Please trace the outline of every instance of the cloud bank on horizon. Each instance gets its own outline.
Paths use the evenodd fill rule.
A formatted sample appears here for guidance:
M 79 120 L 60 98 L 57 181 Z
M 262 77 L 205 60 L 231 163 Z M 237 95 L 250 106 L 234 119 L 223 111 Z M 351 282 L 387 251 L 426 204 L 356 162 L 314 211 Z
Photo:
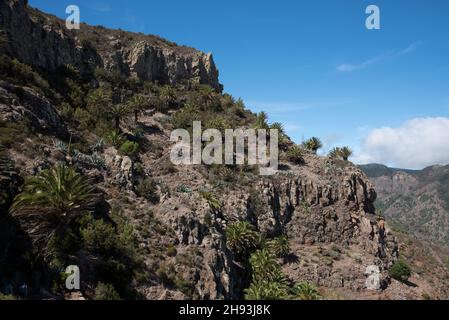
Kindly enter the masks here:
M 369 133 L 363 142 L 361 150 L 355 156 L 352 160 L 357 163 L 361 164 L 372 163 L 380 163 L 395 167 L 413 169 L 421 169 L 425 167 L 437 164 L 449 164 L 449 118 L 443 117 L 438 117 L 432 118 L 428 118 L 416 118 L 407 121 L 399 127 L 395 128 L 388 127 L 376 128 Z

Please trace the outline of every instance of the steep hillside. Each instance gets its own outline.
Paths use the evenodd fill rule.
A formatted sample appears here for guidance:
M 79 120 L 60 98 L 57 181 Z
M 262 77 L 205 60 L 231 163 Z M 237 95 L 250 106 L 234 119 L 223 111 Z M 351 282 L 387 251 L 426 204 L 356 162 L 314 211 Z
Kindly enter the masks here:
M 433 244 L 447 247 L 449 243 L 449 166 L 432 166 L 420 171 L 393 169 L 378 165 L 367 165 L 360 168 L 368 175 L 375 185 L 378 196 L 376 203 L 376 207 L 381 210 L 392 226 L 407 233 L 429 242 Z
M 408 282 L 408 268 L 401 268 L 399 275 L 391 271 L 404 266 L 397 259 L 409 249 L 401 244 L 375 209 L 376 192 L 365 174 L 350 162 L 321 157 L 292 143 L 279 124 L 269 124 L 264 114 L 252 114 L 241 101 L 222 93 L 212 56 L 158 38 L 83 25 L 80 31 L 68 33 L 58 19 L 28 7 L 25 0 L 0 0 L 0 27 L 6 36 L 0 44 L 0 189 L 0 293 L 17 297 L 19 284 L 26 283 L 30 285 L 30 298 L 39 299 L 320 299 L 400 299 L 445 298 L 446 284 L 412 270 L 410 279 L 415 285 Z M 170 132 L 178 128 L 191 129 L 194 120 L 200 120 L 205 128 L 280 128 L 280 171 L 272 176 L 261 176 L 257 165 L 174 165 L 170 160 Z M 64 286 L 65 268 L 68 264 L 80 266 L 82 283 L 80 293 L 68 293 Z M 367 288 L 367 266 L 379 271 L 379 286 Z M 441 266 L 440 277 L 448 270 Z

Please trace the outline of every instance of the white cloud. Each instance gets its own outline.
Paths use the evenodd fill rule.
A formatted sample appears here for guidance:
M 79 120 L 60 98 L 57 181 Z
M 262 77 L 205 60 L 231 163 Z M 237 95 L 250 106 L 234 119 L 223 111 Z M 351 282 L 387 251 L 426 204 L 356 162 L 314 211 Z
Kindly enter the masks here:
M 441 117 L 434 118 L 417 118 L 407 121 L 398 128 L 383 127 L 372 130 L 364 140 L 361 150 L 355 156 L 353 161 L 360 164 L 365 163 L 381 163 L 391 166 L 403 168 L 418 169 L 437 164 L 449 164 L 449 118 Z

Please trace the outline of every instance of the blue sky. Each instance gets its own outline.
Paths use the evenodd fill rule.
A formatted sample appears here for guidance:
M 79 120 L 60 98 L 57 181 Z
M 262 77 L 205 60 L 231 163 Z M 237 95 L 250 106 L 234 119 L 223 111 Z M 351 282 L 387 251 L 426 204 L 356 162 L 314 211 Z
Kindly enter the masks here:
M 382 162 L 390 165 L 417 168 L 436 163 L 449 163 L 449 149 L 427 140 L 435 134 L 442 135 L 449 146 L 449 128 L 444 120 L 449 118 L 449 0 L 382 1 L 344 0 L 277 0 L 211 1 L 189 0 L 144 1 L 92 0 L 30 0 L 30 5 L 64 18 L 66 5 L 75 4 L 80 7 L 82 21 L 91 24 L 159 35 L 172 41 L 213 53 L 225 91 L 236 97 L 242 97 L 252 111 L 267 111 L 271 121 L 279 121 L 284 123 L 290 136 L 298 142 L 311 136 L 318 136 L 324 141 L 327 149 L 333 146 L 348 145 L 355 151 L 354 162 Z M 367 30 L 365 26 L 365 9 L 370 3 L 380 7 L 381 30 Z M 400 154 L 388 156 L 393 148 L 386 139 L 402 145 L 404 149 L 416 149 L 416 161 L 408 161 Z M 435 132 L 433 119 L 437 119 L 442 131 Z M 418 156 L 423 152 L 432 153 L 430 158 L 422 159 Z M 424 150 L 419 147 L 430 143 L 430 147 Z M 406 136 L 414 136 L 415 140 L 407 141 Z

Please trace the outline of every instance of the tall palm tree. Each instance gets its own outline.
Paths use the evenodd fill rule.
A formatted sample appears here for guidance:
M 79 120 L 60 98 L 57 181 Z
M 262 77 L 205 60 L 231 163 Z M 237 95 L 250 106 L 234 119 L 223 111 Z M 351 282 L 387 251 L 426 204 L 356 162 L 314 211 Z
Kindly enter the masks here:
M 313 137 L 303 143 L 304 147 L 309 150 L 315 153 L 317 153 L 317 150 L 323 147 L 323 145 L 320 139 L 316 137 Z
M 129 111 L 129 109 L 128 105 L 121 103 L 112 105 L 110 110 L 112 115 L 114 119 L 115 129 L 117 131 L 119 131 L 120 127 L 120 123 L 121 119 L 127 115 Z
M 144 110 L 147 105 L 147 102 L 145 98 L 141 95 L 134 95 L 128 102 L 129 107 L 134 113 L 134 120 L 136 125 L 138 121 L 138 116 L 141 111 Z
M 73 168 L 61 163 L 50 169 L 41 172 L 37 175 L 30 178 L 26 181 L 22 192 L 16 197 L 10 210 L 10 214 L 17 219 L 23 228 L 36 243 L 40 243 L 48 239 L 68 223 L 75 217 L 87 211 L 92 211 L 95 204 L 98 198 L 91 180 L 82 175 L 78 174 Z

